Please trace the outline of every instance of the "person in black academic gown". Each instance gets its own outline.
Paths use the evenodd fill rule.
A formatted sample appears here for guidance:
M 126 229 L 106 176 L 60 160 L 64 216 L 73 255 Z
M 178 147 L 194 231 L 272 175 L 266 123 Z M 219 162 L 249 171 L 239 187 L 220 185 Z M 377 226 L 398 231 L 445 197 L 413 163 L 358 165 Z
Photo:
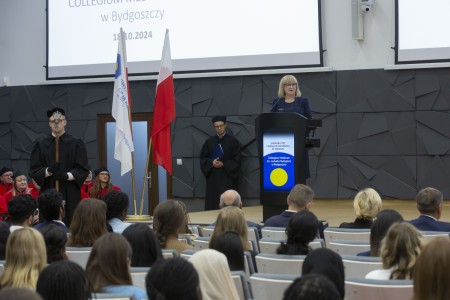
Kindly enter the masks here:
M 66 201 L 64 222 L 69 228 L 73 213 L 80 200 L 80 188 L 89 172 L 89 168 L 86 150 L 83 142 L 64 132 L 67 123 L 64 110 L 60 108 L 54 108 L 46 112 L 49 119 L 49 124 L 53 133 L 35 141 L 32 150 L 30 160 L 30 172 L 32 177 L 41 188 L 41 193 L 48 189 L 57 188 L 63 195 Z M 59 158 L 56 162 L 56 139 L 58 137 Z
M 207 139 L 201 150 L 200 159 L 201 169 L 206 178 L 205 210 L 210 210 L 219 209 L 219 205 L 220 195 L 227 190 L 232 189 L 236 190 L 236 184 L 240 168 L 240 146 L 239 142 L 233 135 L 226 133 L 226 116 L 217 116 L 212 119 L 214 127 L 216 131 L 216 135 Z

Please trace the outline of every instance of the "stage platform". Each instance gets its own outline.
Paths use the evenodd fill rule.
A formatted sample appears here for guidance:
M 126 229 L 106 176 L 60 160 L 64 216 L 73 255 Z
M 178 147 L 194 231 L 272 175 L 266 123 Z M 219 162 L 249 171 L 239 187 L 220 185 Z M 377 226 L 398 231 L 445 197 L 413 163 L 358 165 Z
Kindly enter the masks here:
M 336 227 L 343 222 L 351 222 L 356 218 L 353 208 L 353 200 L 331 199 L 315 199 L 312 204 L 310 210 L 321 220 L 328 222 L 329 226 Z M 416 204 L 415 200 L 383 200 L 383 209 L 393 209 L 399 211 L 406 221 L 417 218 L 419 214 L 416 208 Z M 204 225 L 214 223 L 218 214 L 218 210 L 211 211 L 190 213 L 189 215 L 192 224 L 200 224 Z M 262 206 L 243 207 L 243 209 L 246 219 L 259 223 L 262 223 Z M 450 203 L 444 203 L 443 213 L 440 221 L 445 221 L 450 222 Z

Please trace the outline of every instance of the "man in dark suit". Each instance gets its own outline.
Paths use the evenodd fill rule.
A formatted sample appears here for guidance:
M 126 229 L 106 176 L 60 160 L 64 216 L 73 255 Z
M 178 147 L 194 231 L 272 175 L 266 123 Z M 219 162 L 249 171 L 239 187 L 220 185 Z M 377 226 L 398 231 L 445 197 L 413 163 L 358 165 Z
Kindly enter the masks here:
M 424 231 L 437 231 L 450 232 L 450 223 L 446 222 L 439 221 L 442 213 L 442 209 L 443 195 L 439 190 L 429 187 L 427 187 L 419 191 L 416 197 L 416 206 L 420 214 L 419 218 L 409 221 L 413 225 L 419 230 Z
M 64 215 L 65 209 L 65 201 L 62 194 L 55 189 L 49 189 L 44 192 L 40 194 L 38 198 L 39 210 L 42 218 L 45 222 L 40 223 L 35 226 L 35 229 L 41 230 L 43 228 L 49 225 L 53 224 L 63 229 L 66 233 L 70 232 L 62 220 Z

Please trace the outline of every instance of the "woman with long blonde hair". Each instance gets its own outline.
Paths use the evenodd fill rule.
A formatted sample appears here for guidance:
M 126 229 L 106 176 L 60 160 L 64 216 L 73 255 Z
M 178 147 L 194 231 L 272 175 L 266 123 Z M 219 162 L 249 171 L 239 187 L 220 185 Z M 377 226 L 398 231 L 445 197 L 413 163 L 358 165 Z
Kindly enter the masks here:
M 244 217 L 242 210 L 237 207 L 232 206 L 221 209 L 217 217 L 214 229 L 210 239 L 210 245 L 216 236 L 223 232 L 228 231 L 234 231 L 239 235 L 243 245 L 244 251 L 249 251 L 250 247 L 248 237 L 248 228 L 247 223 Z
M 0 284 L 2 288 L 8 287 L 19 288 L 28 288 L 35 289 L 40 272 L 43 270 L 47 263 L 46 246 L 41 233 L 34 229 L 26 226 L 25 228 L 19 229 L 11 233 L 6 246 L 5 267 L 4 272 L 0 280 Z

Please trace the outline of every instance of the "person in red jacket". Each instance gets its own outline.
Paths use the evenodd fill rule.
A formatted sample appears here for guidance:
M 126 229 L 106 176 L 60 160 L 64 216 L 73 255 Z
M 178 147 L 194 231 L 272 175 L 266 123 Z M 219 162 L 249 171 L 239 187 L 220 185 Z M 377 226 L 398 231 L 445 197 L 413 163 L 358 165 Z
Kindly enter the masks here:
M 89 191 L 89 198 L 103 199 L 103 198 L 109 191 L 114 190 L 120 191 L 119 187 L 113 185 L 110 179 L 110 175 L 108 170 L 104 167 L 100 167 L 100 168 L 94 171 L 95 175 L 94 183 L 93 184 Z
M 89 171 L 89 174 L 85 180 L 82 186 L 80 192 L 81 190 L 81 200 L 86 199 L 90 197 L 89 192 L 90 188 L 93 186 L 92 177 L 92 171 Z
M 12 170 L 6 167 L 4 167 L 0 169 L 0 195 L 2 195 L 2 196 L 8 192 L 9 191 L 13 189 L 13 180 L 12 178 L 13 174 Z

